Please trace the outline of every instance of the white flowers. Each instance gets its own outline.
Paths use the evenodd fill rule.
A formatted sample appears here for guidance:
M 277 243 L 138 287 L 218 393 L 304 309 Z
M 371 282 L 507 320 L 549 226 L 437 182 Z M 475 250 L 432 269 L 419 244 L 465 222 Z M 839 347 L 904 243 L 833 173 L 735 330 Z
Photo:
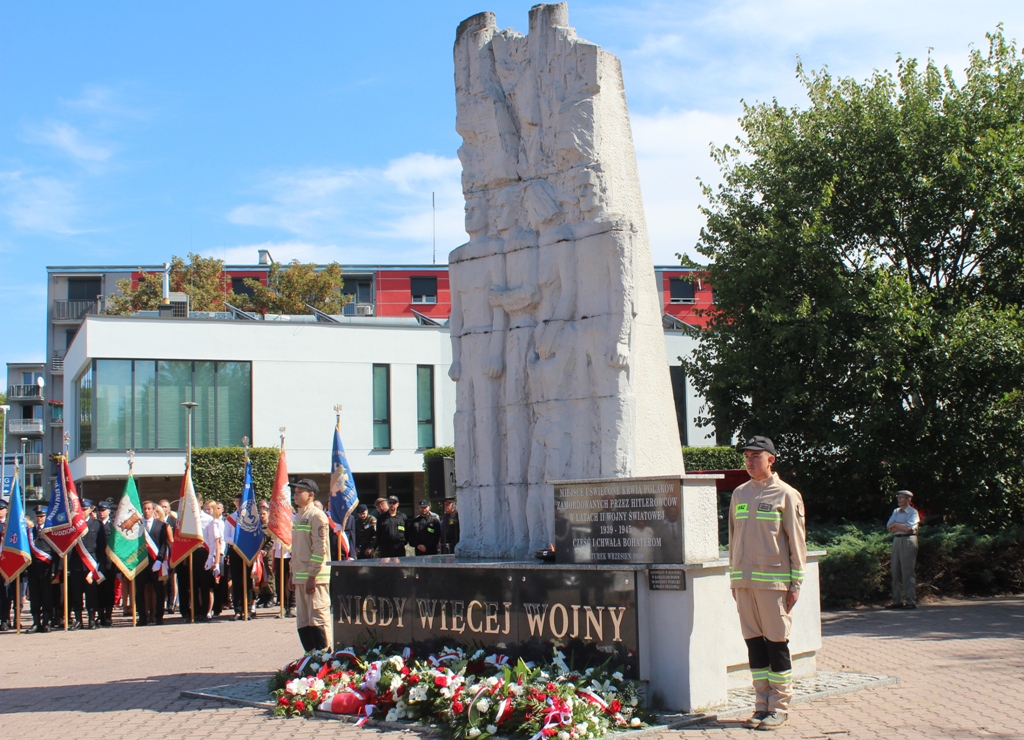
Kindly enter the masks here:
M 467 737 L 471 739 L 477 738 L 481 733 L 481 729 L 473 727 L 468 730 Z
M 617 671 L 612 674 L 612 678 L 617 681 L 622 681 L 624 677 L 622 673 Z
M 390 685 L 390 690 L 395 691 L 401 687 L 403 683 L 403 678 L 399 675 L 395 675 L 391 680 Z
M 586 733 L 588 729 L 588 722 L 582 722 L 576 725 L 576 731 L 582 735 Z
M 409 690 L 409 700 L 412 702 L 418 702 L 425 701 L 428 697 L 428 690 L 426 686 L 416 685 Z
M 559 731 L 558 736 L 559 740 L 570 740 L 570 736 L 568 732 L 564 731 Z
M 630 721 L 630 726 L 634 727 L 638 727 L 642 724 L 640 719 L 637 717 L 633 717 Z
M 396 722 L 398 719 L 398 714 L 396 709 L 391 709 L 386 716 L 385 720 L 388 722 Z
M 404 662 L 402 656 L 393 656 L 388 659 L 389 663 L 400 669 L 404 666 Z
M 493 676 L 489 678 L 488 678 L 486 682 L 489 687 L 493 687 L 498 684 L 499 680 L 497 676 Z
M 486 713 L 490 709 L 491 703 L 488 699 L 484 698 L 479 700 L 476 704 L 476 708 L 482 713 Z
M 335 670 L 339 670 L 343 667 L 342 666 L 341 662 L 337 660 L 334 660 L 331 665 L 332 669 Z
M 490 735 L 492 735 L 496 734 L 498 730 L 497 729 L 496 725 L 492 724 L 488 724 L 486 728 L 486 732 Z

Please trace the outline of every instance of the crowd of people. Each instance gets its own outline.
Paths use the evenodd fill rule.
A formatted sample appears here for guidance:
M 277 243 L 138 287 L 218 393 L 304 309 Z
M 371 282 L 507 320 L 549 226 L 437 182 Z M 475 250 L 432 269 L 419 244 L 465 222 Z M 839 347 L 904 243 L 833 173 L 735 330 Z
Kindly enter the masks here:
M 27 517 L 33 559 L 23 575 L 21 599 L 30 602 L 32 619 L 30 631 L 94 629 L 112 626 L 116 608 L 125 616 L 135 615 L 138 625 L 161 625 L 166 615 L 178 613 L 185 622 L 204 622 L 226 618 L 245 620 L 255 616 L 257 608 L 277 607 L 277 616 L 295 617 L 295 595 L 290 566 L 291 553 L 267 531 L 270 505 L 266 500 L 258 504 L 265 535 L 263 546 L 251 565 L 233 548 L 235 521 L 218 500 L 201 501 L 200 522 L 203 544 L 171 569 L 169 560 L 178 518 L 168 500 L 142 503 L 143 524 L 156 552 L 131 583 L 110 559 L 107 549 L 112 530 L 114 501 L 80 501 L 88 526 L 79 544 L 62 559 L 45 538 L 38 535 L 45 523 L 46 508 L 37 506 L 34 518 Z M 432 511 L 429 499 L 420 500 L 417 515 L 411 518 L 399 511 L 398 497 L 377 498 L 373 515 L 365 504 L 359 504 L 347 529 L 354 544 L 347 556 L 354 559 L 452 553 L 459 540 L 459 522 L 454 500 L 446 500 L 442 517 Z M 0 631 L 12 629 L 18 596 L 14 583 L 0 586 Z M 331 526 L 330 537 L 331 557 L 346 557 L 338 539 L 339 527 Z M 7 504 L 0 500 L 0 533 L 6 529 Z M 238 496 L 234 502 L 236 512 L 242 499 Z M 68 622 L 64 623 L 66 593 Z M 318 499 L 313 505 L 324 508 Z M 66 559 L 67 588 L 64 581 Z

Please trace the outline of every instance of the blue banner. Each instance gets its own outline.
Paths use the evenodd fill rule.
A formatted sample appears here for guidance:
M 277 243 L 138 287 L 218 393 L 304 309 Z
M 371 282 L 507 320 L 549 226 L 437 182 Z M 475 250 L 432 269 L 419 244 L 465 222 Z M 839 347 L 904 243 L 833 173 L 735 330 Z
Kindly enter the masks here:
M 242 557 L 248 566 L 260 554 L 264 541 L 263 527 L 257 508 L 252 477 L 252 463 L 247 458 L 240 507 L 236 515 L 235 534 L 233 547 Z

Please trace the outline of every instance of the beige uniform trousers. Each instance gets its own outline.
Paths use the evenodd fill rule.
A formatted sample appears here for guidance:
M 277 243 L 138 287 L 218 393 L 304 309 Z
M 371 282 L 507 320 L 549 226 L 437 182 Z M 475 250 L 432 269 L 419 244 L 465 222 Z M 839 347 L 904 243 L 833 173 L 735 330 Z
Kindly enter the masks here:
M 792 618 L 785 608 L 786 590 L 735 588 L 734 591 L 742 634 L 745 641 L 760 636 L 773 643 L 787 643 L 790 634 Z M 777 673 L 767 668 L 750 666 L 755 694 L 755 711 L 781 712 L 788 713 L 792 692 L 792 670 Z
M 333 646 L 333 627 L 331 619 L 330 587 L 328 583 L 318 584 L 312 594 L 306 593 L 304 584 L 295 584 L 296 619 L 296 628 L 311 627 L 323 627 L 326 631 L 328 646 Z

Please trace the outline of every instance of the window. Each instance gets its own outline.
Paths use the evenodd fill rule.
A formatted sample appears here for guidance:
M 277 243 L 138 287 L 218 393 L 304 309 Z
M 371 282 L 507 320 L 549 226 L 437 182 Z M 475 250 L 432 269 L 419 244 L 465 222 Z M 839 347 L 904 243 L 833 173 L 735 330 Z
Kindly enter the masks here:
M 411 277 L 411 294 L 413 303 L 437 303 L 437 279 L 434 275 L 430 277 Z
M 27 386 L 30 385 L 36 385 L 38 380 L 43 377 L 41 372 L 22 372 L 22 384 Z
M 686 446 L 688 442 L 687 427 L 688 426 L 686 396 L 686 376 L 685 369 L 679 365 L 670 365 L 670 376 L 679 433 L 682 445 Z
M 84 300 L 95 301 L 102 292 L 100 277 L 90 277 L 88 278 L 68 278 L 68 300 Z
M 253 297 L 255 292 L 253 288 L 244 283 L 247 278 L 237 277 L 231 277 L 231 291 L 237 295 L 244 295 L 249 297 Z
M 670 287 L 670 302 L 674 304 L 687 303 L 695 303 L 695 284 L 691 279 L 674 277 L 669 279 Z
M 372 306 L 373 302 L 372 278 L 366 277 L 346 277 L 340 293 L 348 301 L 341 312 L 348 316 L 361 315 L 357 310 L 357 305 L 366 306 Z
M 251 436 L 251 365 L 246 362 L 224 362 L 129 360 L 97 360 L 78 382 L 79 452 L 90 450 L 183 450 L 187 440 L 186 411 L 180 403 L 193 400 L 199 404 L 193 415 L 193 447 L 222 447 L 240 445 L 243 436 Z M 94 411 L 97 423 L 94 430 L 92 422 Z
M 423 449 L 434 447 L 434 414 L 433 410 L 434 402 L 434 370 L 433 366 L 418 365 L 417 370 L 417 416 L 418 448 Z
M 390 400 L 389 396 L 390 374 L 390 365 L 373 365 L 373 449 L 391 449 L 390 424 Z

